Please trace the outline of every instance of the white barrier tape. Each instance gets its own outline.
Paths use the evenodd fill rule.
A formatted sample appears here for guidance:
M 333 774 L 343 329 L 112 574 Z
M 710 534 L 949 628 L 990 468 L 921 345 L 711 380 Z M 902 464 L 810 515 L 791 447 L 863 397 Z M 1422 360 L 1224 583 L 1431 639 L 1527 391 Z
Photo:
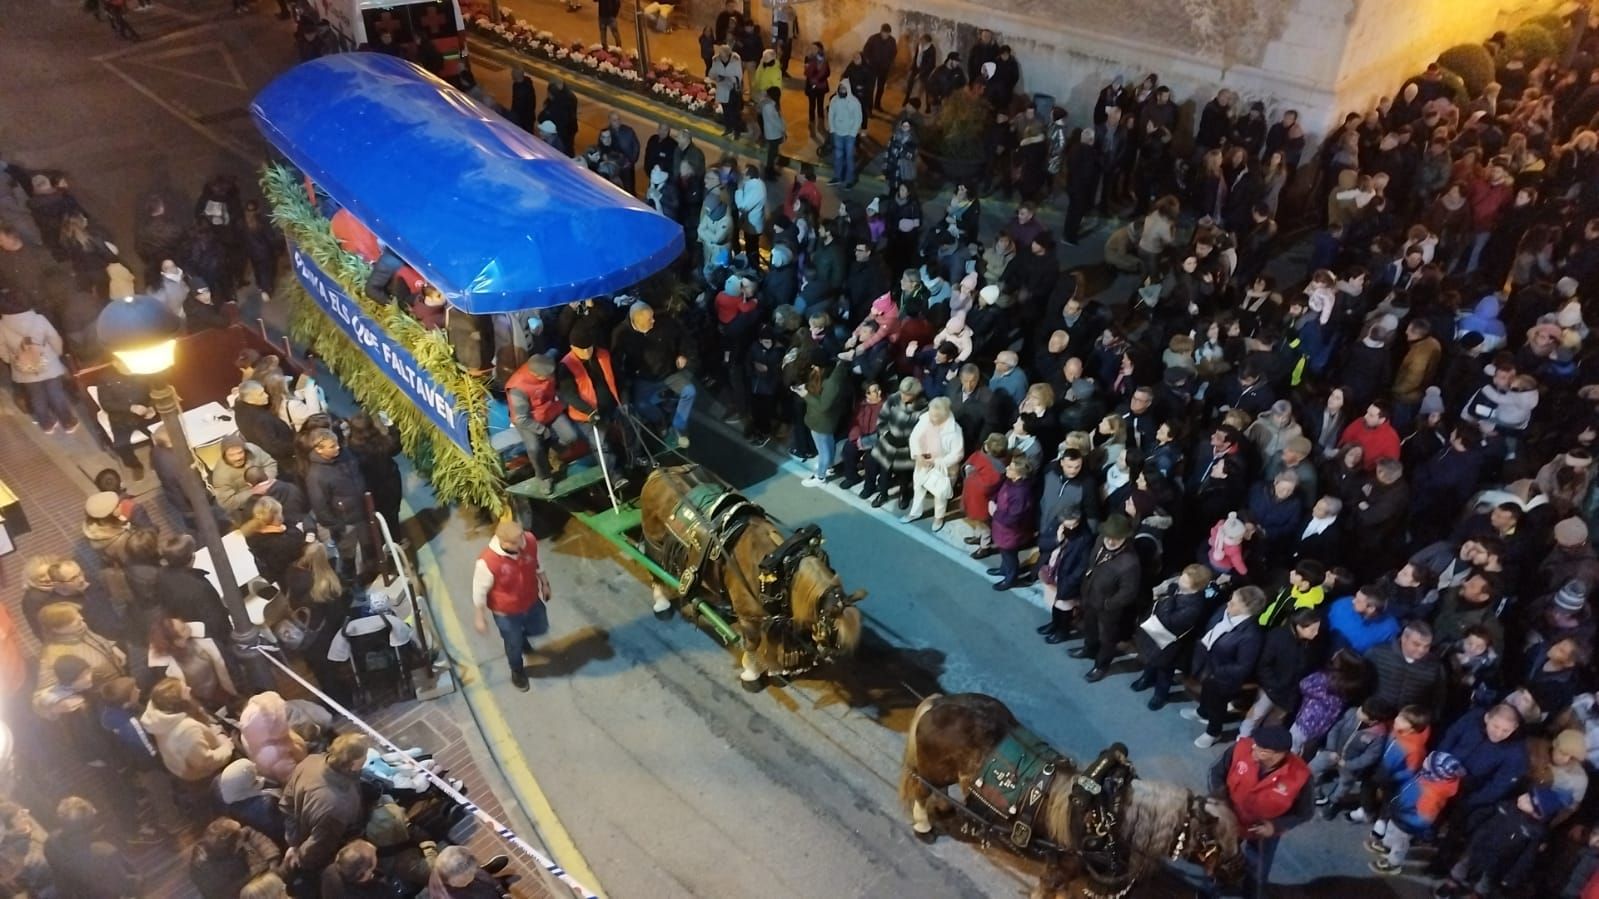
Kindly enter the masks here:
M 399 755 L 401 761 L 399 765 L 418 772 L 443 793 L 464 808 L 509 845 L 531 859 L 570 889 L 579 899 L 599 899 L 595 893 L 570 875 L 559 865 L 545 856 L 519 836 L 510 828 L 493 817 L 435 773 L 421 765 L 400 747 L 351 711 L 337 702 L 275 657 L 275 649 L 268 647 L 256 647 L 261 655 L 304 687 L 326 705 L 349 720 L 388 751 Z

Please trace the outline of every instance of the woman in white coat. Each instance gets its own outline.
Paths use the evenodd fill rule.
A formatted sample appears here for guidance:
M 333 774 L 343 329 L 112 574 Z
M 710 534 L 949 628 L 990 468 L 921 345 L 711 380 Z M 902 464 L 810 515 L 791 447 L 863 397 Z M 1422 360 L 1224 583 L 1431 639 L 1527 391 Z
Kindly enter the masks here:
M 932 400 L 912 430 L 910 446 L 915 465 L 912 480 L 912 502 L 910 510 L 901 520 L 908 523 L 922 517 L 925 499 L 932 496 L 934 510 L 933 532 L 940 530 L 945 522 L 949 501 L 954 494 L 954 477 L 965 455 L 962 430 L 952 414 L 950 401 L 944 396 Z

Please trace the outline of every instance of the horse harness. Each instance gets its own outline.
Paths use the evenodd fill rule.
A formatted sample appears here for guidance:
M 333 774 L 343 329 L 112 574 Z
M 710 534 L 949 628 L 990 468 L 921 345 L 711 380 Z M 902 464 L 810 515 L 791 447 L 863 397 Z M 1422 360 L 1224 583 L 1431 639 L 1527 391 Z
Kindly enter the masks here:
M 751 520 L 765 516 L 764 509 L 719 483 L 698 481 L 673 473 L 674 487 L 680 498 L 664 525 L 671 539 L 661 549 L 663 566 L 678 573 L 678 592 L 685 592 L 703 579 L 709 565 L 723 563 L 731 547 Z M 785 626 L 789 620 L 789 596 L 795 574 L 802 560 L 815 556 L 827 562 L 821 531 L 815 524 L 806 524 L 761 558 L 752 590 L 768 614 L 763 623 L 764 627 Z
M 1069 823 L 1072 849 L 1066 849 L 1039 836 L 1039 817 L 1055 778 L 1071 761 L 1031 732 L 1018 726 L 1001 741 L 983 764 L 962 809 L 983 822 L 989 832 L 1002 831 L 1011 847 L 1033 855 L 1052 855 L 1067 852 L 1078 857 L 1094 879 L 1105 884 L 1124 882 L 1131 870 L 1129 849 L 1117 837 L 1135 773 L 1128 759 L 1126 747 L 1119 743 L 1107 748 L 1088 768 L 1072 776 Z

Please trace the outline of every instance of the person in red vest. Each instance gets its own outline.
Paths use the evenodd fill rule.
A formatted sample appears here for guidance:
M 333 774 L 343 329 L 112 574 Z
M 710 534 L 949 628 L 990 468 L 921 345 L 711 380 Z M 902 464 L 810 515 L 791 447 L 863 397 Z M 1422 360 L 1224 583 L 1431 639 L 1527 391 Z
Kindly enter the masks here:
M 1242 886 L 1246 895 L 1260 895 L 1269 879 L 1271 866 L 1282 834 L 1311 819 L 1314 810 L 1313 791 L 1307 788 L 1311 778 L 1309 767 L 1301 758 L 1291 752 L 1292 740 L 1288 730 L 1280 726 L 1267 726 L 1256 730 L 1253 738 L 1243 737 L 1213 765 L 1209 773 L 1209 786 L 1212 794 L 1225 798 L 1237 816 L 1244 845 L 1245 858 L 1251 869 Z
M 602 460 L 614 479 L 616 475 L 615 456 L 606 445 L 606 427 L 627 409 L 618 385 L 609 350 L 599 344 L 600 330 L 590 319 L 584 319 L 574 327 L 569 338 L 570 351 L 559 361 L 557 396 L 565 405 L 567 414 L 584 436 L 590 438 L 591 448 Z M 629 429 L 623 428 L 624 436 Z
M 556 363 L 548 356 L 534 355 L 506 381 L 506 394 L 511 422 L 520 435 L 534 471 L 534 481 L 539 490 L 548 494 L 551 487 L 551 471 L 546 450 L 552 437 L 559 446 L 569 446 L 581 440 L 581 435 L 566 413 L 566 406 L 559 397 L 556 376 Z
M 488 545 L 480 554 L 473 569 L 472 594 L 475 610 L 474 628 L 481 634 L 487 633 L 487 613 L 491 613 L 502 637 L 511 673 L 511 682 L 519 691 L 529 690 L 523 654 L 534 650 L 533 639 L 547 633 L 549 628 L 546 605 L 550 597 L 549 583 L 539 566 L 536 540 L 515 521 L 501 521 Z

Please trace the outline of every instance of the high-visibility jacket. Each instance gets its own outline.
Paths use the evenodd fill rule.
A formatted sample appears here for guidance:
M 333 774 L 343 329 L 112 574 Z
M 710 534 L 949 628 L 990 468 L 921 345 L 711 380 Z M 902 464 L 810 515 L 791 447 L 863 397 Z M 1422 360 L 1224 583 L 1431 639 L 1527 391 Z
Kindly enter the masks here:
M 561 360 L 562 364 L 572 376 L 579 395 L 591 409 L 598 408 L 599 404 L 593 381 L 583 360 L 569 351 Z M 620 396 L 613 370 L 609 351 L 602 348 L 595 348 L 594 353 L 612 396 L 620 403 Z M 578 422 L 586 422 L 592 417 L 592 413 L 569 406 L 567 410 L 570 418 Z

